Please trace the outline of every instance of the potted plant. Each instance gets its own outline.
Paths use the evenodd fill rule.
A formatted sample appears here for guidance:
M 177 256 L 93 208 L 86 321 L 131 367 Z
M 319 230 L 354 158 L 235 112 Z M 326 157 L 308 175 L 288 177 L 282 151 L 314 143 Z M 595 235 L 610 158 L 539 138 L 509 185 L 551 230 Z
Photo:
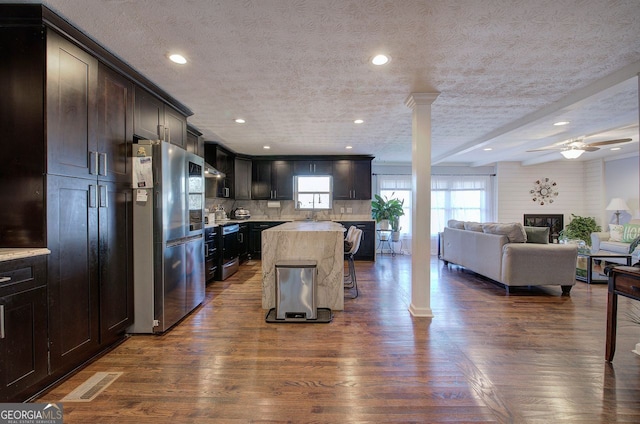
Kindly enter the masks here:
M 382 197 L 376 194 L 375 198 L 372 202 L 372 218 L 378 223 L 381 230 L 389 230 L 392 223 L 395 223 L 397 230 L 399 231 L 398 221 L 400 216 L 404 215 L 403 204 L 404 201 L 396 198 L 387 199 L 387 196 Z
M 601 231 L 601 227 L 596 222 L 594 218 L 590 217 L 583 217 L 571 214 L 573 218 L 569 223 L 560 233 L 560 238 L 564 240 L 575 239 L 584 241 L 587 246 L 591 246 L 591 233 Z
M 399 217 L 397 217 L 390 220 L 391 229 L 392 231 L 391 235 L 392 237 L 392 241 L 395 242 L 399 241 L 400 235 L 400 231 L 402 227 L 399 224 Z

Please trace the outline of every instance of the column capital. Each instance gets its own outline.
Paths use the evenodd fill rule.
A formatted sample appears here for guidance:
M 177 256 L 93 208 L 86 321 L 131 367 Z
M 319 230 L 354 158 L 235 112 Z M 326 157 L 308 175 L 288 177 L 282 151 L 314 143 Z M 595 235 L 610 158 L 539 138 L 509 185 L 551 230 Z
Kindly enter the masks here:
M 411 93 L 405 101 L 405 105 L 410 108 L 413 109 L 415 105 L 429 105 L 433 103 L 439 95 L 440 93 L 436 92 L 434 93 Z

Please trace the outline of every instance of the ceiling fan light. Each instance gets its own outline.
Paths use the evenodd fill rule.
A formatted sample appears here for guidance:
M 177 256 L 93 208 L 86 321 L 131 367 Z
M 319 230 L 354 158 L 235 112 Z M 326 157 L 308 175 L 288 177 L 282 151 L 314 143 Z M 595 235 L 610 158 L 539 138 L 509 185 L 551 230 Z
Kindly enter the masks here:
M 562 150 L 560 153 L 567 159 L 575 159 L 581 156 L 585 151 L 586 150 L 578 149 L 568 149 L 566 150 Z

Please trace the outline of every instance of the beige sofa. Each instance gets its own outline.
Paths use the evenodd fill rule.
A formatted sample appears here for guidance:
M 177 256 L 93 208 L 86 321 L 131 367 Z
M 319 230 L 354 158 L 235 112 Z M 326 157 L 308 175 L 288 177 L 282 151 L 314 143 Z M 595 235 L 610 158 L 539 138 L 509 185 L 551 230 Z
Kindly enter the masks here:
M 509 292 L 509 287 L 522 286 L 560 285 L 563 294 L 568 295 L 576 280 L 577 244 L 548 244 L 548 228 L 538 229 L 546 232 L 541 235 L 527 231 L 534 231 L 517 223 L 509 224 L 492 224 L 464 223 L 467 228 L 451 228 L 459 225 L 460 221 L 451 220 L 441 236 L 441 258 L 447 265 L 450 263 L 462 266 L 468 269 L 505 285 Z M 528 234 L 534 234 L 536 243 L 526 242 Z
M 605 232 L 597 232 L 591 233 L 591 253 L 597 253 L 602 252 L 624 254 L 628 254 L 631 243 L 629 242 L 619 241 L 614 236 L 612 239 L 610 230 Z M 640 260 L 640 245 L 632 253 L 632 265 Z M 611 262 L 623 264 L 626 264 L 626 259 L 621 258 L 619 259 L 612 258 L 607 260 L 607 262 Z M 633 219 L 628 223 L 634 225 L 640 225 L 640 219 Z

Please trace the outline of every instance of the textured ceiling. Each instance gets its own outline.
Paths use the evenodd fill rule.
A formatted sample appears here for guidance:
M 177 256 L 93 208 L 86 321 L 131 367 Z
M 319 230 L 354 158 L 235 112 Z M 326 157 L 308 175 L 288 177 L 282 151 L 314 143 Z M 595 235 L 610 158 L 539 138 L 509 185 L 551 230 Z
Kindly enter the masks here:
M 528 149 L 544 146 L 569 138 L 612 130 L 635 139 L 616 154 L 638 152 L 638 73 L 640 69 L 640 0 L 439 0 L 177 0 L 49 0 L 44 3 L 77 26 L 195 112 L 188 120 L 204 133 L 207 140 L 220 141 L 235 151 L 250 154 L 373 154 L 377 161 L 404 162 L 411 161 L 411 111 L 403 103 L 411 92 L 441 92 L 432 107 L 432 162 L 486 165 L 497 160 L 541 161 L 562 159 L 558 153 L 523 153 Z M 368 60 L 380 51 L 391 56 L 391 62 L 382 68 L 371 65 Z M 181 52 L 190 62 L 180 67 L 165 59 L 169 52 Z M 551 123 L 566 116 L 572 123 L 564 128 L 552 127 Z M 238 116 L 248 121 L 241 126 L 233 121 Z M 603 150 L 582 157 L 596 158 Z M 267 143 L 272 148 L 267 152 L 261 147 Z M 365 124 L 352 124 L 359 117 Z M 480 147 L 493 147 L 490 153 Z

